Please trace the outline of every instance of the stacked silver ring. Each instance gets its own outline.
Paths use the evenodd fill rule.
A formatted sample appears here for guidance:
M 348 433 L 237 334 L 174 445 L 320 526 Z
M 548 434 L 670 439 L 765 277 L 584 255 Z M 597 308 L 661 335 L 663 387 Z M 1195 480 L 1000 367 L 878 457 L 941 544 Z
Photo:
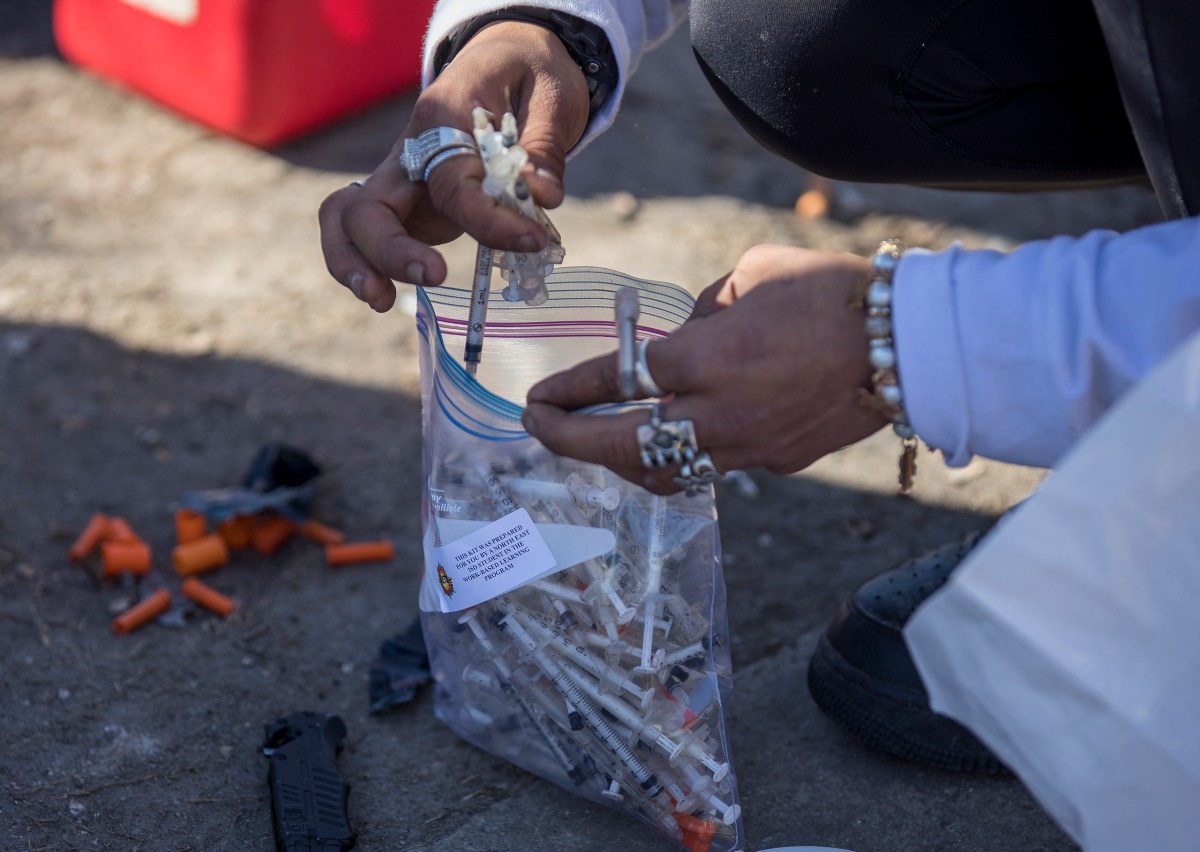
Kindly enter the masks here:
M 410 181 L 414 182 L 427 181 L 435 168 L 452 157 L 466 155 L 478 155 L 478 149 L 473 136 L 465 131 L 449 127 L 437 127 L 423 132 L 415 138 L 405 138 L 402 152 L 399 159 Z

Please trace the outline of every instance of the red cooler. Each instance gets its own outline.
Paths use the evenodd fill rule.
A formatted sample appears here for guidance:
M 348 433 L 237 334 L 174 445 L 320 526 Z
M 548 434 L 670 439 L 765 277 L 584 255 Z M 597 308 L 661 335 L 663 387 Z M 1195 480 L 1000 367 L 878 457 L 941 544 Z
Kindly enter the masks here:
M 55 0 L 55 35 L 62 53 L 74 63 L 147 96 L 215 130 L 256 145 L 269 146 L 331 122 L 346 114 L 418 83 L 422 40 L 435 0 Z

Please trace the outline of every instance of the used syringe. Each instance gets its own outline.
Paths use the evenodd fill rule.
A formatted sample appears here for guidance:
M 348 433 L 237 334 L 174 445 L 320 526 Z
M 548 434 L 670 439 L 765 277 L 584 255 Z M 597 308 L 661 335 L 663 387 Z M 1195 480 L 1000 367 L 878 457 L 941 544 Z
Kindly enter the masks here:
M 635 672 L 641 674 L 652 674 L 658 669 L 653 663 L 653 634 L 660 600 L 662 571 L 664 559 L 664 544 L 666 517 L 666 503 L 664 497 L 656 496 L 652 498 L 650 548 L 644 594 L 644 604 L 645 608 L 642 653 L 639 665 L 634 668 Z
M 497 623 L 513 637 L 514 643 L 531 658 L 546 677 L 578 711 L 597 738 L 632 776 L 651 799 L 663 792 L 663 787 L 627 743 L 623 741 L 592 702 L 586 693 L 577 686 L 509 612 Z
M 586 772 L 571 756 L 563 744 L 541 715 L 518 690 L 513 682 L 512 673 L 478 621 L 476 610 L 472 609 L 459 618 L 459 623 L 467 626 L 481 646 L 500 676 L 501 690 L 514 701 L 526 716 L 570 779 L 577 784 L 582 783 L 586 777 Z
M 494 251 L 480 243 L 478 247 L 474 273 L 471 304 L 469 312 L 464 358 L 466 369 L 471 376 L 475 376 L 481 359 L 489 296 L 492 265 Z
M 508 284 L 503 297 L 510 301 L 523 301 L 531 305 L 541 304 L 547 297 L 544 278 L 564 256 L 560 236 L 545 213 L 534 201 L 528 184 L 519 174 L 529 157 L 517 143 L 518 136 L 516 118 L 510 113 L 504 114 L 498 132 L 491 122 L 492 115 L 480 107 L 473 111 L 474 135 L 485 170 L 482 188 L 502 205 L 538 222 L 547 230 L 550 238 L 546 247 L 539 252 L 523 253 L 495 250 L 480 243 L 477 251 L 463 363 L 469 374 L 475 376 L 481 360 L 491 286 L 492 265 L 499 265 Z

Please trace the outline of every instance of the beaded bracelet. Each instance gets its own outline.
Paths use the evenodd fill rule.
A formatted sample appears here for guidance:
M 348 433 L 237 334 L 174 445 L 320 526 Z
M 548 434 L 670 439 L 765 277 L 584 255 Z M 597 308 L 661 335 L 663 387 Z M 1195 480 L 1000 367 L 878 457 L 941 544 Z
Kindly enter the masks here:
M 892 325 L 892 278 L 905 246 L 896 239 L 889 239 L 882 242 L 871 259 L 871 274 L 856 297 L 854 307 L 866 310 L 865 330 L 869 341 L 869 359 L 873 371 L 871 379 L 872 393 L 863 392 L 873 406 L 890 418 L 893 429 L 902 442 L 898 479 L 901 493 L 906 494 L 911 491 L 916 471 L 917 439 L 908 417 L 899 378 Z

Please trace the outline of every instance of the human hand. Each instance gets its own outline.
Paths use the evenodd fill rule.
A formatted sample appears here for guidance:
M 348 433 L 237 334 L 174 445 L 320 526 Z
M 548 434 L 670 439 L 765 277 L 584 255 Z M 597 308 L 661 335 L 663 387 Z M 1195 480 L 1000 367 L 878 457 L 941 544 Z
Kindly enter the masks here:
M 446 280 L 446 261 L 431 246 L 451 241 L 465 231 L 488 247 L 533 253 L 546 245 L 548 236 L 543 226 L 500 204 L 482 189 L 483 165 L 477 157 L 452 157 L 437 167 L 426 182 L 410 182 L 399 162 L 404 140 L 441 125 L 471 131 L 473 108 L 482 107 L 498 117 L 511 111 L 518 121 L 519 143 L 530 156 L 524 172 L 535 200 L 547 210 L 558 206 L 564 198 L 563 175 L 567 151 L 578 141 L 587 125 L 589 95 L 585 78 L 556 35 L 537 25 L 507 21 L 490 24 L 473 37 L 444 71 L 419 97 L 408 126 L 386 159 L 361 186 L 352 184 L 327 196 L 319 210 L 322 249 L 331 275 L 378 312 L 389 310 L 397 297 L 394 281 L 433 286 Z
M 654 381 L 671 395 L 663 405 L 663 420 L 693 420 L 698 448 L 708 452 L 719 472 L 761 466 L 779 474 L 800 470 L 830 452 L 864 438 L 887 424 L 887 417 L 861 399 L 872 377 L 862 313 L 848 307 L 855 287 L 870 274 L 870 261 L 851 255 L 767 245 L 748 250 L 730 273 L 700 295 L 694 315 L 669 337 L 649 344 L 645 354 Z M 621 400 L 616 353 L 596 358 L 543 380 L 529 390 L 523 423 L 527 431 L 555 453 L 602 465 L 657 494 L 678 492 L 674 468 L 646 470 L 641 465 L 635 429 L 649 419 L 645 410 L 618 415 L 587 415 L 572 413 L 587 406 Z

